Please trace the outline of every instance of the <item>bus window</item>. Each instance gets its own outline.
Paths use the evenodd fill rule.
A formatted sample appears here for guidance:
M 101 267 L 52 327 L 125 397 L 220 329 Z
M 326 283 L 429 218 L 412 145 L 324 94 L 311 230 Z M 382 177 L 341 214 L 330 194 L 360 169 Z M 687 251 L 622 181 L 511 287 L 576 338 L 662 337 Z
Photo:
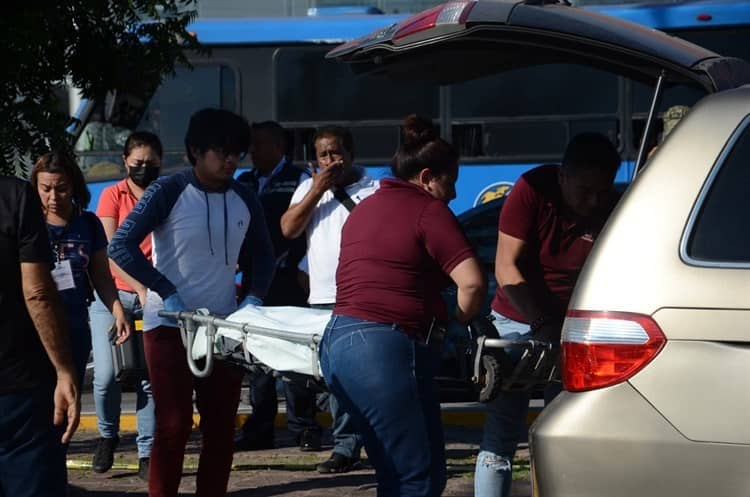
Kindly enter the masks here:
M 95 119 L 86 125 L 76 144 L 80 164 L 89 181 L 96 181 L 119 178 L 124 174 L 121 164 L 122 148 L 127 137 L 133 129 L 149 131 L 159 135 L 164 147 L 163 173 L 168 173 L 184 166 L 184 137 L 190 117 L 197 110 L 207 107 L 215 107 L 238 111 L 238 89 L 234 70 L 224 65 L 216 64 L 195 64 L 193 69 L 177 67 L 176 74 L 163 82 L 145 107 L 142 103 L 134 101 L 126 95 L 117 96 L 115 110 L 109 120 L 105 120 L 101 109 L 97 109 Z M 141 116 L 134 119 L 130 116 Z
M 277 120 L 288 122 L 334 122 L 391 119 L 398 120 L 411 113 L 417 113 L 434 118 L 438 116 L 438 86 L 411 82 L 399 82 L 383 77 L 354 75 L 346 65 L 323 59 L 329 47 L 289 47 L 279 49 L 275 56 L 274 74 L 276 86 L 276 98 Z
M 231 68 L 220 64 L 195 65 L 193 70 L 186 68 L 179 68 L 175 76 L 165 81 L 151 100 L 139 124 L 139 129 L 153 132 L 160 136 L 165 150 L 184 153 L 184 139 L 190 117 L 195 111 L 209 107 L 237 111 L 237 91 L 235 73 Z
M 485 156 L 504 161 L 522 158 L 544 160 L 559 158 L 571 136 L 584 131 L 598 131 L 606 134 L 617 144 L 618 78 L 613 74 L 582 66 L 553 64 L 505 72 L 460 84 L 451 87 L 451 116 L 453 123 L 453 139 L 458 144 L 464 158 Z
M 355 147 L 354 153 L 356 162 L 364 164 L 374 164 L 381 165 L 389 162 L 393 154 L 400 144 L 400 123 L 395 122 L 381 125 L 366 125 L 354 123 L 348 126 L 351 131 Z M 307 162 L 315 160 L 314 139 L 316 128 L 312 127 L 295 127 L 291 129 L 287 127 L 287 140 L 290 145 L 287 152 L 294 161 L 302 161 Z

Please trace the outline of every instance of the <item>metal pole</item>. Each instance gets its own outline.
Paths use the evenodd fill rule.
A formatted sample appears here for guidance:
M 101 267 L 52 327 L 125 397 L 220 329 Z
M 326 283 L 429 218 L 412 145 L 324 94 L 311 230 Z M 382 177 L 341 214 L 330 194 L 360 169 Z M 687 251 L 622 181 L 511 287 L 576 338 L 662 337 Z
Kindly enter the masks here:
M 662 96 L 665 76 L 665 71 L 662 70 L 657 81 L 649 112 L 641 141 L 633 175 L 633 180 L 637 176 L 642 169 L 646 158 L 646 152 L 645 148 L 648 142 L 648 139 L 651 134 L 654 127 L 654 122 Z
M 159 316 L 175 319 L 183 319 L 187 322 L 209 325 L 219 328 L 219 327 L 232 329 L 247 333 L 274 338 L 283 339 L 290 342 L 305 345 L 309 345 L 320 342 L 321 334 L 315 333 L 297 333 L 267 328 L 239 322 L 229 321 L 210 315 L 199 314 L 194 312 L 183 311 L 179 312 L 159 311 Z

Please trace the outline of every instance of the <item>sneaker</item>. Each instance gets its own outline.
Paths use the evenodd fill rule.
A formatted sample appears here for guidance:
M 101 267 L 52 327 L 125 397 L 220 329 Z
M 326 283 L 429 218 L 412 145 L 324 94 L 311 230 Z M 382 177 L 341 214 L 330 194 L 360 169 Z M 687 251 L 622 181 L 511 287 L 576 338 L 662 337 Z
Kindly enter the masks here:
M 361 460 L 358 458 L 350 458 L 334 452 L 329 459 L 318 465 L 316 469 L 320 474 L 339 473 L 344 473 L 352 470 L 357 469 L 361 466 Z
M 99 438 L 95 450 L 92 461 L 92 468 L 95 473 L 104 473 L 111 469 L 114 459 L 114 452 L 119 443 L 119 437 L 111 438 Z
M 321 450 L 321 434 L 319 430 L 310 429 L 306 429 L 299 435 L 299 442 L 300 450 L 305 452 L 312 451 L 317 451 Z
M 150 458 L 146 457 L 147 458 L 139 458 L 138 469 L 138 477 L 144 481 L 148 481 L 148 477 L 149 467 Z

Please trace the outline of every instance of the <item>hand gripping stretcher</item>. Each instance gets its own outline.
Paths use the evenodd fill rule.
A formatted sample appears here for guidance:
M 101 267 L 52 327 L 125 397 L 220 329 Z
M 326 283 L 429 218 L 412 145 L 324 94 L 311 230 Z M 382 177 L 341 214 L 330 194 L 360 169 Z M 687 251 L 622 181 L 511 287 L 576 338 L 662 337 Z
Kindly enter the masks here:
M 297 307 L 258 307 L 249 305 L 224 318 L 213 315 L 204 309 L 177 312 L 159 311 L 160 316 L 177 320 L 185 349 L 189 367 L 196 377 L 205 377 L 211 374 L 215 359 L 230 361 L 250 371 L 273 370 L 291 381 L 312 379 L 323 388 L 318 349 L 332 311 Z M 466 389 L 471 389 L 480 401 L 487 402 L 495 398 L 499 391 L 529 390 L 554 380 L 557 374 L 558 347 L 533 339 L 501 339 L 488 318 L 477 318 L 466 330 L 466 335 L 458 341 L 468 346 L 455 348 L 466 366 L 455 380 L 464 381 Z M 451 340 L 449 334 L 443 340 Z

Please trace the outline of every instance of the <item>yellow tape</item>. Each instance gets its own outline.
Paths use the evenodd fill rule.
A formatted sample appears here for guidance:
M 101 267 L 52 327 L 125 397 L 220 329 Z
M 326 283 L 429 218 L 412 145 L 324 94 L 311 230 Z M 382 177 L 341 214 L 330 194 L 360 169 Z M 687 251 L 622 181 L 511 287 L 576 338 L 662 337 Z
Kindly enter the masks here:
M 141 320 L 135 320 L 134 325 L 135 331 L 143 331 L 143 321 Z

